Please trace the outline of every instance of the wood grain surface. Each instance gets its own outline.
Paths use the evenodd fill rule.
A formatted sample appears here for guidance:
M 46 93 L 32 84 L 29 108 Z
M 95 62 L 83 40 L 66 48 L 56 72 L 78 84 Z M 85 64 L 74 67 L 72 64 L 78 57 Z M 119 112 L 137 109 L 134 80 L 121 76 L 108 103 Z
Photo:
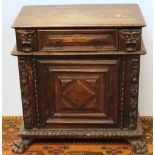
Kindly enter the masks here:
M 85 5 L 62 5 L 40 6 L 42 5 L 36 6 L 24 6 L 12 26 L 13 28 L 36 27 L 87 27 L 98 26 L 96 27 L 123 26 L 130 26 L 137 27 L 145 26 L 145 23 L 140 11 L 139 6 L 136 4 L 103 4 L 97 4 L 93 5 L 89 4 Z

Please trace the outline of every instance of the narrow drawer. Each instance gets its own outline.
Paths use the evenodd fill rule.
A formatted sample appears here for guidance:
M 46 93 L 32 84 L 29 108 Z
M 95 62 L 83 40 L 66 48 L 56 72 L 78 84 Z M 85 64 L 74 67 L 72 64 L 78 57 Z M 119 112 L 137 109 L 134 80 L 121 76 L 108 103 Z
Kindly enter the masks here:
M 39 30 L 38 33 L 38 44 L 39 50 L 44 51 L 78 51 L 85 51 L 104 50 L 109 51 L 118 49 L 118 30 L 116 29 L 95 29 L 91 30 L 87 29 L 88 30 L 81 30 L 78 29 L 74 30 Z

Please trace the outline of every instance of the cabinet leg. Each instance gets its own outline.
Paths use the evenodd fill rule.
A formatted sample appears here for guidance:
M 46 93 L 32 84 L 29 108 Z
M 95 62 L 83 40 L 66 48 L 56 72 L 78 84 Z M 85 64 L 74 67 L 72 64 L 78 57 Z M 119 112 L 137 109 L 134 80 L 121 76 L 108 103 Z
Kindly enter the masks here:
M 18 139 L 13 141 L 12 150 L 13 152 L 18 153 L 24 153 L 27 148 L 28 150 L 28 148 L 32 142 L 34 140 L 30 139 L 26 139 L 20 138 Z
M 128 141 L 132 148 L 133 152 L 139 154 L 143 154 L 147 152 L 147 147 L 146 142 L 140 139 L 129 139 Z

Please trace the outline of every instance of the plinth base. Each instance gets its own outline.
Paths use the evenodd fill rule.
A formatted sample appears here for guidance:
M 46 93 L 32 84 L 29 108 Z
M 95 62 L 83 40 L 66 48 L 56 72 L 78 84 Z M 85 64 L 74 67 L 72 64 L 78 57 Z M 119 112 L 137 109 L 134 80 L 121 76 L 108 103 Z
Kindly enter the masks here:
M 18 153 L 22 153 L 28 148 L 32 141 L 33 141 L 36 139 L 51 139 L 49 140 L 56 139 L 62 139 L 66 138 L 71 139 L 115 139 L 124 139 L 129 142 L 130 145 L 132 146 L 133 152 L 138 153 L 144 153 L 147 151 L 147 147 L 145 142 L 141 140 L 141 138 L 143 134 L 143 132 L 140 120 L 138 120 L 137 128 L 136 130 L 118 129 L 109 129 L 89 128 L 64 128 L 42 129 L 38 129 L 34 128 L 30 130 L 27 130 L 22 127 L 20 131 L 20 139 L 14 141 L 12 149 L 13 151 Z

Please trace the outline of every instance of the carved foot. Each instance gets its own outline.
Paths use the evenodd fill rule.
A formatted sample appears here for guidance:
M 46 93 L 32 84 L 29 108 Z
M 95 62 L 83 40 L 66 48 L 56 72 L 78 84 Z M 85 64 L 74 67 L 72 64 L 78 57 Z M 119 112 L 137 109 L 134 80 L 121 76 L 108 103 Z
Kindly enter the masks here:
M 29 146 L 32 142 L 32 139 L 23 139 L 22 138 L 15 140 L 13 143 L 12 147 L 12 151 L 16 153 L 21 153 L 25 152 L 26 148 L 27 150 Z
M 146 142 L 142 141 L 144 140 L 139 139 L 136 139 L 132 140 L 128 140 L 128 141 L 130 144 L 134 152 L 135 153 L 139 154 L 143 154 L 147 152 L 147 147 Z

